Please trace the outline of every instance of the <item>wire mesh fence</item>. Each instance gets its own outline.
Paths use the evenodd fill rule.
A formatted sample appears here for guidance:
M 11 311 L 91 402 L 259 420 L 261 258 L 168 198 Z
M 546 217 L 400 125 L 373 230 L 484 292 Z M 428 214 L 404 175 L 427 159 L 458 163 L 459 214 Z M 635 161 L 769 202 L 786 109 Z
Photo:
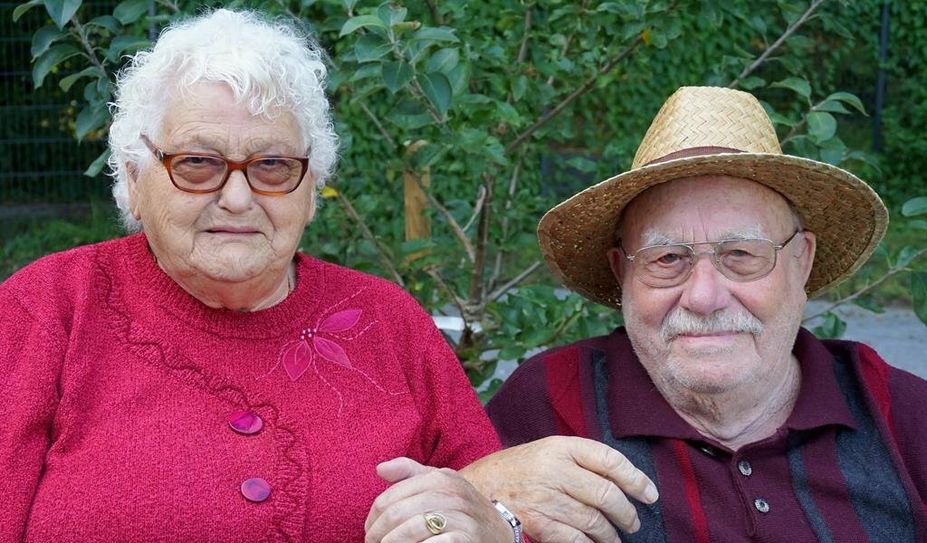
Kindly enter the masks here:
M 52 24 L 43 8 L 30 9 L 17 23 L 12 20 L 12 13 L 18 3 L 0 2 L 0 206 L 17 206 L 39 204 L 69 204 L 106 199 L 109 191 L 109 179 L 103 174 L 93 178 L 82 175 L 87 167 L 106 147 L 101 135 L 79 143 L 74 138 L 74 122 L 83 85 L 76 85 L 67 93 L 57 87 L 61 76 L 70 72 L 68 62 L 63 63 L 60 72 L 47 78 L 42 87 L 34 89 L 31 62 L 31 42 L 33 33 L 44 25 Z M 84 2 L 85 8 L 103 14 L 111 11 L 116 2 Z

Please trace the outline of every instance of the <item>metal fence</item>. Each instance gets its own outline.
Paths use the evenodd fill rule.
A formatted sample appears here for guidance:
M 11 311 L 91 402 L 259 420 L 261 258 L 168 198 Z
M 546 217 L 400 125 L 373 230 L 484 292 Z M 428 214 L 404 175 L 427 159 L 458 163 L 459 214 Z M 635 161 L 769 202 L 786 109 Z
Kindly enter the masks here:
M 109 179 L 104 175 L 91 178 L 82 175 L 86 168 L 105 149 L 104 141 L 85 141 L 79 144 L 73 136 L 74 123 L 84 85 L 77 84 L 67 94 L 57 86 L 62 74 L 71 72 L 67 63 L 62 66 L 62 71 L 47 78 L 41 88 L 35 89 L 32 82 L 31 41 L 34 31 L 51 22 L 41 5 L 30 10 L 17 22 L 12 21 L 12 11 L 19 4 L 1 2 L 0 7 L 0 206 L 46 203 L 72 203 L 106 199 L 109 191 Z M 84 3 L 88 11 L 111 12 L 116 2 Z

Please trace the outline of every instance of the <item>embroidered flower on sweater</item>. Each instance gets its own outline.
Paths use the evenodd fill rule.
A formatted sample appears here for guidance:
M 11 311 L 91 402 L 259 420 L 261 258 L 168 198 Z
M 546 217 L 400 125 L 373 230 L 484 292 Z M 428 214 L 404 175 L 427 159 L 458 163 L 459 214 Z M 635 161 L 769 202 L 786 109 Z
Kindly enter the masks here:
M 288 342 L 282 347 L 277 363 L 268 374 L 274 371 L 278 366 L 282 366 L 291 381 L 297 381 L 311 368 L 316 376 L 322 380 L 337 395 L 339 402 L 339 415 L 343 406 L 343 396 L 339 390 L 327 380 L 319 370 L 318 360 L 331 362 L 362 377 L 373 386 L 384 393 L 393 394 L 387 391 L 363 370 L 355 366 L 345 350 L 344 346 L 362 335 L 378 321 L 371 321 L 357 331 L 356 329 L 364 312 L 360 309 L 345 309 L 334 312 L 338 308 L 361 293 L 362 289 L 353 295 L 340 301 L 322 312 L 315 325 L 301 330 L 298 339 Z

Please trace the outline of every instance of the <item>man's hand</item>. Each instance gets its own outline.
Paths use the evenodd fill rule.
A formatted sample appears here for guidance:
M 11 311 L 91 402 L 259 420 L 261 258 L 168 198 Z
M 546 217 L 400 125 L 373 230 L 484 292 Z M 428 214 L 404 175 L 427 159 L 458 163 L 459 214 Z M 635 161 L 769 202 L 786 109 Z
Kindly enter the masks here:
M 485 543 L 512 543 L 512 529 L 501 517 L 490 501 L 454 470 L 424 466 L 408 458 L 397 458 L 377 465 L 377 472 L 380 477 L 394 484 L 374 501 L 365 523 L 366 543 L 401 543 L 427 541 Z M 446 525 L 439 535 L 430 532 L 425 521 L 425 513 L 438 513 L 446 519 Z
M 499 500 L 518 516 L 527 535 L 536 543 L 559 542 L 580 542 L 613 543 L 620 539 L 615 526 L 628 533 L 636 531 L 641 527 L 637 512 L 627 495 L 648 504 L 658 500 L 658 492 L 652 481 L 616 450 L 600 442 L 576 437 L 552 436 L 490 454 L 458 472 L 489 498 Z

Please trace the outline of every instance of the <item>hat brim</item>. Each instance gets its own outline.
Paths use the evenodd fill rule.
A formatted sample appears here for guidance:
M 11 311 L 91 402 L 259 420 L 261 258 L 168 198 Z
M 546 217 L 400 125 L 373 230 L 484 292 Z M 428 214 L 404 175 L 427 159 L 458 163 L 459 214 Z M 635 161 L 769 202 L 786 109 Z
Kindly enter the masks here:
M 538 235 L 541 251 L 551 270 L 565 286 L 594 301 L 616 308 L 620 307 L 621 295 L 620 287 L 609 266 L 606 254 L 614 245 L 614 234 L 624 207 L 647 188 L 677 179 L 709 175 L 729 176 L 758 182 L 781 194 L 798 210 L 806 230 L 816 234 L 817 244 L 814 265 L 805 289 L 810 297 L 849 277 L 869 258 L 883 236 L 888 225 L 888 213 L 880 198 L 866 183 L 847 171 L 825 163 L 789 155 L 750 153 L 726 153 L 682 158 L 646 166 L 612 177 L 580 192 L 548 211 L 538 225 Z

